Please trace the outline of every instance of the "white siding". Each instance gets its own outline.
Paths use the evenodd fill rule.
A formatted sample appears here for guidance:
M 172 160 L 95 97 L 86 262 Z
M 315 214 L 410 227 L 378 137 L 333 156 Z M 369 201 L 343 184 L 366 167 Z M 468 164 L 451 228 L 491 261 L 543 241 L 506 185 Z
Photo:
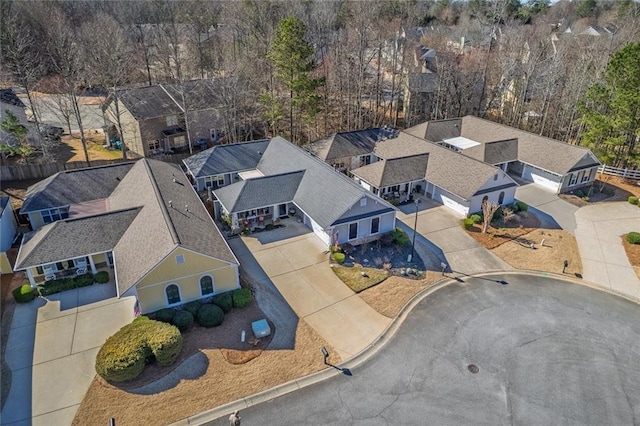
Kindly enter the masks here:
M 469 204 L 469 213 L 475 213 L 481 211 L 482 207 L 482 200 L 486 195 L 489 201 L 498 203 L 499 199 L 500 192 L 504 192 L 504 197 L 502 205 L 506 205 L 511 204 L 515 201 L 516 186 L 507 189 L 497 190 L 492 192 L 479 195 L 472 197 Z

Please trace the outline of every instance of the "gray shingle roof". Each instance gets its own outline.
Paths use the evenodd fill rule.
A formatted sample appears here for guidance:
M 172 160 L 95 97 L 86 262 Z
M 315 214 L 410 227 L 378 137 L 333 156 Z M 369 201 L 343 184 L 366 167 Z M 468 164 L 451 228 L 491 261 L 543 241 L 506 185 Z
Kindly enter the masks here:
M 178 104 L 172 99 L 160 85 L 129 89 L 122 90 L 118 92 L 119 99 L 134 117 L 138 120 L 182 114 L 182 110 Z
M 305 172 L 303 171 L 297 171 L 277 175 L 273 175 L 250 179 L 233 184 L 219 189 L 214 192 L 218 199 L 227 210 L 237 212 L 264 207 L 276 204 L 280 204 L 292 201 L 299 186 L 301 180 Z
M 0 196 L 0 217 L 1 217 L 3 213 L 5 208 L 6 208 L 10 201 L 10 200 L 9 196 L 2 195 L 4 196 Z
M 492 165 L 515 161 L 518 159 L 518 139 L 509 139 L 509 140 L 490 142 L 477 145 L 471 148 L 465 149 L 461 152 L 465 155 Z
M 25 235 L 16 264 L 14 269 L 19 269 L 47 264 L 111 250 L 116 244 L 139 212 L 138 207 L 125 210 L 114 211 L 97 215 L 73 219 L 67 219 L 54 222 Z
M 132 167 L 134 163 L 123 163 L 119 164 L 60 172 L 29 187 L 27 193 L 26 198 L 20 211 L 21 214 L 100 199 L 108 198 Z
M 242 171 L 255 169 L 270 140 L 254 141 L 215 146 L 199 153 L 189 157 L 183 161 L 190 172 L 197 178 L 208 176 L 212 176 L 237 171 Z
M 418 180 L 424 179 L 428 166 L 429 154 L 419 154 L 411 156 L 378 161 L 363 167 L 353 170 L 352 173 L 378 188 L 382 188 Z
M 336 133 L 326 138 L 311 143 L 308 147 L 309 151 L 323 160 L 329 162 L 333 160 L 347 157 L 351 157 L 368 154 L 372 152 L 375 145 L 379 140 L 395 138 L 399 132 L 392 128 L 373 128 L 359 131 Z
M 25 107 L 25 105 L 12 89 L 0 89 L 0 102 L 20 107 Z

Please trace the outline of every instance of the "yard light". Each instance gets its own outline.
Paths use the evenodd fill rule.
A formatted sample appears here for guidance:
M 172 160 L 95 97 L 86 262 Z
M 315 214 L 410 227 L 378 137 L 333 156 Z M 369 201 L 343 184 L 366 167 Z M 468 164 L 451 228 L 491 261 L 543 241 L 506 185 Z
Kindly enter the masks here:
M 414 201 L 416 208 L 415 213 L 415 217 L 413 233 L 412 246 L 411 254 L 408 260 L 409 264 L 413 261 L 414 255 L 417 225 L 418 214 L 418 210 L 420 201 L 421 200 L 417 199 Z
M 441 261 L 440 267 L 441 265 L 442 272 L 442 276 L 444 276 L 446 270 L 448 265 L 446 263 L 442 262 Z
M 328 366 L 332 367 L 340 371 L 345 375 L 349 376 L 353 376 L 352 375 L 351 371 L 347 368 L 341 368 L 334 365 L 328 362 L 327 359 L 329 356 L 328 350 L 323 346 L 321 349 L 324 357 L 324 364 Z
M 569 264 L 568 260 L 564 260 L 563 266 L 563 270 L 562 273 L 564 274 L 566 270 L 566 269 L 569 265 Z

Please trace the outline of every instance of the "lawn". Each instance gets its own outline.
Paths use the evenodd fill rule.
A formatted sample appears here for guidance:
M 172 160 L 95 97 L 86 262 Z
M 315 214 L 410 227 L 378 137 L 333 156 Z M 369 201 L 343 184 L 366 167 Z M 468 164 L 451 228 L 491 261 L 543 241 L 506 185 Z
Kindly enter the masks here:
M 84 132 L 87 142 L 87 150 L 89 155 L 90 161 L 95 160 L 110 160 L 122 158 L 122 151 L 116 150 L 112 150 L 102 147 L 105 141 L 103 133 Z M 79 134 L 62 136 L 61 143 L 60 157 L 68 162 L 79 161 L 86 161 L 84 152 Z
M 355 292 L 358 293 L 368 288 L 376 285 L 387 279 L 388 275 L 387 271 L 374 268 L 368 268 L 356 265 L 349 267 L 335 265 L 331 268 L 337 276 L 351 289 Z

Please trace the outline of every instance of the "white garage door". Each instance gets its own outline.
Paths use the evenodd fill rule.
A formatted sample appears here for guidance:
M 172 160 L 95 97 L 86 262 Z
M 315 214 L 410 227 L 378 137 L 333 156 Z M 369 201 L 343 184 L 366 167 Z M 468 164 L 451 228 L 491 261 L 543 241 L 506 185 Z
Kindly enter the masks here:
M 311 223 L 311 226 L 315 234 L 319 236 L 322 240 L 324 242 L 328 245 L 332 244 L 331 243 L 331 239 L 329 235 L 312 219 L 310 219 Z
M 532 181 L 536 184 L 540 186 L 557 192 L 559 188 L 559 181 L 560 177 L 554 175 L 538 169 L 533 168 L 527 165 L 525 165 L 522 177 L 527 180 Z
M 434 190 L 433 199 L 441 203 L 447 207 L 460 214 L 466 216 L 469 209 L 458 201 L 454 199 L 452 195 L 450 195 L 441 189 L 436 187 Z

